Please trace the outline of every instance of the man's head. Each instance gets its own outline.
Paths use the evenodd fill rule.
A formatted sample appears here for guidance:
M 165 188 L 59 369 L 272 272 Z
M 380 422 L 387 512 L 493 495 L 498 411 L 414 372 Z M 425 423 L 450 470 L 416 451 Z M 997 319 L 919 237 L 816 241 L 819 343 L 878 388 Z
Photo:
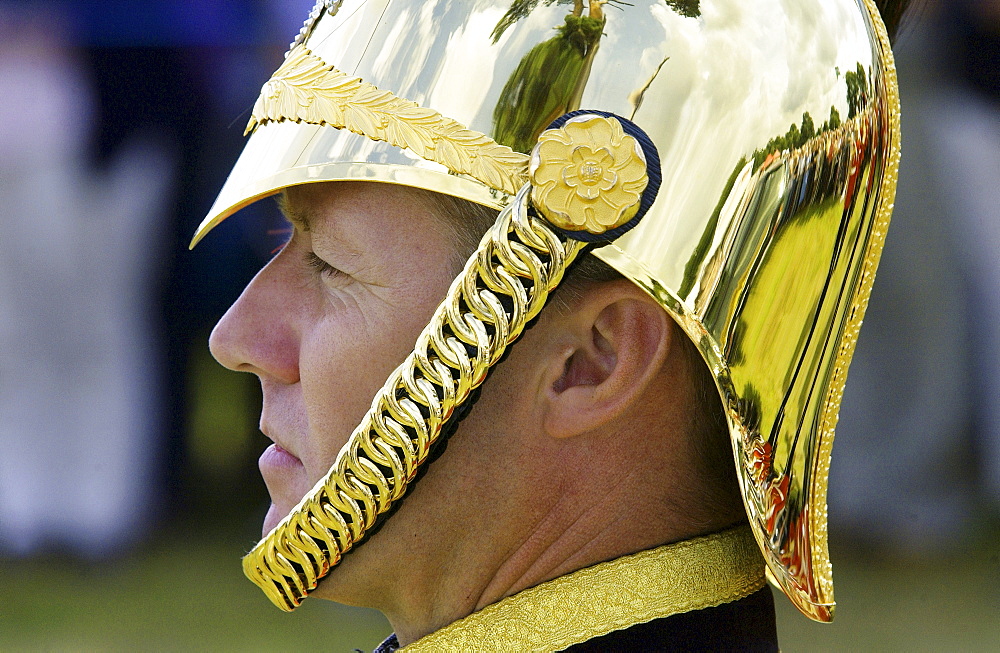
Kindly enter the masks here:
M 732 477 L 718 466 L 719 415 L 725 423 L 744 507 L 773 579 L 805 613 L 824 621 L 832 617 L 832 590 L 825 534 L 826 477 L 839 398 L 889 217 L 898 153 L 897 95 L 887 37 L 872 1 L 834 0 L 791 8 L 779 0 L 649 1 L 605 11 L 604 3 L 424 4 L 416 16 L 412 3 L 320 3 L 282 66 L 262 92 L 250 123 L 254 136 L 196 239 L 240 206 L 285 188 L 288 215 L 309 217 L 218 327 L 213 347 L 228 365 L 261 373 L 265 386 L 264 428 L 285 447 L 283 427 L 302 432 L 301 473 L 270 472 L 269 487 L 295 475 L 294 490 L 280 492 L 271 524 L 311 482 L 321 481 L 246 561 L 246 570 L 289 610 L 377 525 L 384 528 L 330 579 L 335 585 L 374 552 L 407 546 L 420 523 L 458 534 L 501 523 L 488 507 L 468 516 L 458 495 L 470 492 L 496 511 L 514 506 L 527 529 L 535 512 L 583 496 L 606 509 L 640 509 L 650 532 L 598 540 L 610 550 L 691 535 L 732 522 Z M 463 244 L 471 244 L 465 200 L 495 208 L 510 204 L 439 308 Z M 574 260 L 594 256 L 616 272 L 585 262 L 518 345 L 512 345 Z M 581 486 L 602 487 L 642 492 L 602 502 Z M 313 249 L 344 239 L 338 261 L 327 261 Z M 425 463 L 462 418 L 466 418 L 439 461 Z M 379 563 L 400 566 L 424 548 L 411 551 Z M 344 426 L 357 418 L 362 424 L 345 443 Z M 392 372 L 367 413 L 367 396 Z M 361 341 L 355 349 L 338 340 L 349 332 Z M 319 185 L 314 183 L 366 179 L 366 184 Z M 411 481 L 427 474 L 401 504 Z

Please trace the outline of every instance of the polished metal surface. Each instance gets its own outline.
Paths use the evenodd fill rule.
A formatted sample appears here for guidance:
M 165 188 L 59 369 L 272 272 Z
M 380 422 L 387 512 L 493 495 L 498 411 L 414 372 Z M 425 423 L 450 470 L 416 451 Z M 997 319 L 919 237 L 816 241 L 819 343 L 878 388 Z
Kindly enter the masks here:
M 892 57 L 883 26 L 871 0 L 636 0 L 630 4 L 601 2 L 347 0 L 323 7 L 298 44 L 314 61 L 293 93 L 266 86 L 260 103 L 269 106 L 195 240 L 242 206 L 291 185 L 323 181 L 368 179 L 416 186 L 498 207 L 507 203 L 509 190 L 459 163 L 469 152 L 446 152 L 448 120 L 526 156 L 550 121 L 573 109 L 600 109 L 631 119 L 646 131 L 658 150 L 664 172 L 658 198 L 636 229 L 596 254 L 651 293 L 694 339 L 715 376 L 726 408 L 746 509 L 773 581 L 812 619 L 832 619 L 833 589 L 826 534 L 826 487 L 835 422 L 845 379 L 891 212 L 899 154 L 898 101 Z M 339 100 L 322 79 L 333 69 L 427 110 L 427 119 L 409 120 L 393 142 L 382 135 L 392 120 L 372 120 L 383 100 L 371 95 Z M 527 156 L 496 162 L 514 177 L 524 172 Z

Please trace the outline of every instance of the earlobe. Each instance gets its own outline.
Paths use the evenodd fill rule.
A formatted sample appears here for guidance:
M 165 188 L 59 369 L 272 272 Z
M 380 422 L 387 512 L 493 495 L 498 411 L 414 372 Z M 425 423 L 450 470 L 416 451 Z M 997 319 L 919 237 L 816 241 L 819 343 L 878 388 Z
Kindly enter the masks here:
M 563 352 L 563 358 L 553 364 L 550 373 L 551 383 L 547 392 L 544 422 L 545 431 L 554 437 L 569 437 L 593 431 L 609 424 L 627 412 L 641 397 L 666 360 L 671 344 L 672 322 L 665 312 L 630 282 L 605 284 L 614 290 L 603 288 L 600 293 L 591 293 L 569 318 L 572 345 Z

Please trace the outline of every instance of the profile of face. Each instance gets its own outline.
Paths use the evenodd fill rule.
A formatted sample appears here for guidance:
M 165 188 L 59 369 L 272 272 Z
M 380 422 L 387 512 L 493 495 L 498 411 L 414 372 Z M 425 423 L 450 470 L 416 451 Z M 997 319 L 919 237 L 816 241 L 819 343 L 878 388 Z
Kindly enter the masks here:
M 259 429 L 274 442 L 260 458 L 260 468 L 272 501 L 262 529 L 269 532 L 326 473 L 390 372 L 403 361 L 455 275 L 455 256 L 446 230 L 423 198 L 405 187 L 362 182 L 303 185 L 286 190 L 284 208 L 294 232 L 282 250 L 263 268 L 217 325 L 210 340 L 211 352 L 226 368 L 254 373 L 261 381 L 263 400 Z

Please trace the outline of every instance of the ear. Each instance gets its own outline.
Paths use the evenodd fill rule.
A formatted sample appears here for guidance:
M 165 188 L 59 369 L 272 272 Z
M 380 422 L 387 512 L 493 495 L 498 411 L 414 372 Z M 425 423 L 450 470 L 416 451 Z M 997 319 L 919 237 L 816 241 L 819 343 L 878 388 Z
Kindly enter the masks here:
M 563 349 L 563 358 L 553 362 L 549 369 L 543 423 L 546 432 L 553 437 L 572 437 L 604 426 L 626 413 L 639 402 L 669 355 L 674 331 L 672 320 L 658 304 L 630 281 L 621 280 L 602 284 L 587 291 L 571 313 L 565 316 L 569 345 Z

